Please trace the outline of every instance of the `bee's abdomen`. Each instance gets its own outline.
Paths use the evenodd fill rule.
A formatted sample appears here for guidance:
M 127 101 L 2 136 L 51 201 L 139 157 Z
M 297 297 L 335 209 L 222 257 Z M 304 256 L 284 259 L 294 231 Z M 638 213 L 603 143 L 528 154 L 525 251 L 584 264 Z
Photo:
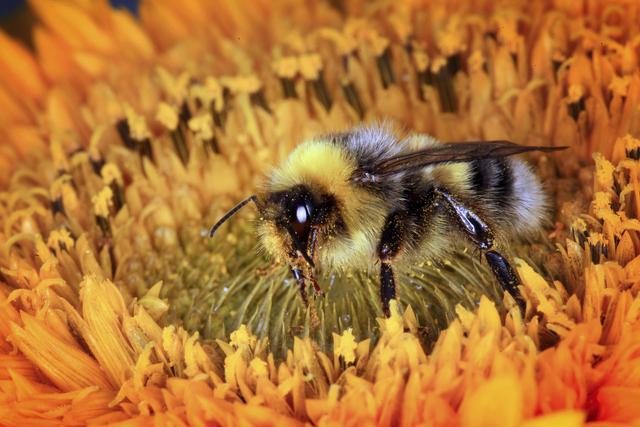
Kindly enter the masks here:
M 511 197 L 513 196 L 514 176 L 507 159 L 501 158 L 497 159 L 480 159 L 474 160 L 469 163 L 470 173 L 470 182 L 471 190 L 479 194 L 490 195 L 498 205 L 503 206 L 508 205 Z
M 517 158 L 499 158 L 497 159 L 479 159 L 469 162 L 469 174 L 468 185 L 469 193 L 479 198 L 482 202 L 480 207 L 485 209 L 485 214 L 491 216 L 488 219 L 502 227 L 507 231 L 518 232 L 527 232 L 539 227 L 545 214 L 546 206 L 546 201 L 542 187 L 538 179 L 524 162 Z

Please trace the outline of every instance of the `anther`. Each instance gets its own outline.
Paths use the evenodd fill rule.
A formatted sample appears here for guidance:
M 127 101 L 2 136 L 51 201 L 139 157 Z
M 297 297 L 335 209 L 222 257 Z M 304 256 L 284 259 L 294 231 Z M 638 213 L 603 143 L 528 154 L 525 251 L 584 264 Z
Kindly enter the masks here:
M 295 92 L 294 80 L 290 78 L 280 78 L 281 86 L 282 84 L 283 95 L 285 99 L 294 99 L 298 97 L 296 91 Z
M 272 112 L 266 100 L 266 98 L 262 89 L 250 94 L 250 100 L 252 104 L 257 106 L 261 108 L 267 112 L 271 114 Z
M 347 101 L 351 107 L 355 110 L 358 115 L 360 119 L 364 118 L 364 109 L 356 89 L 353 83 L 349 81 L 342 84 L 342 88 Z
M 604 259 L 608 258 L 608 250 L 607 243 L 604 237 L 601 233 L 592 233 L 587 239 L 591 255 L 591 260 L 593 264 L 598 264 Z
M 329 111 L 332 105 L 332 101 L 325 83 L 324 77 L 321 72 L 316 80 L 311 81 L 312 88 L 316 97 L 326 110 Z
M 387 47 L 382 53 L 376 57 L 376 62 L 383 86 L 386 89 L 395 83 L 395 79 L 391 65 L 391 53 L 390 48 Z

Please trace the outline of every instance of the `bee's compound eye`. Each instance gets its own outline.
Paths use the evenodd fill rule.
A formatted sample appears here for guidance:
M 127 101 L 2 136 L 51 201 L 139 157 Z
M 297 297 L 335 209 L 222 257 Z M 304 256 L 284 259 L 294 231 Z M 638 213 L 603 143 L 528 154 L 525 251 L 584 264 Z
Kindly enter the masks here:
M 305 240 L 308 235 L 311 223 L 311 210 L 309 205 L 305 203 L 300 203 L 295 209 L 293 218 L 291 220 L 293 228 L 300 239 Z
M 303 224 L 308 220 L 308 216 L 307 207 L 304 205 L 299 205 L 296 210 L 296 218 L 297 222 Z

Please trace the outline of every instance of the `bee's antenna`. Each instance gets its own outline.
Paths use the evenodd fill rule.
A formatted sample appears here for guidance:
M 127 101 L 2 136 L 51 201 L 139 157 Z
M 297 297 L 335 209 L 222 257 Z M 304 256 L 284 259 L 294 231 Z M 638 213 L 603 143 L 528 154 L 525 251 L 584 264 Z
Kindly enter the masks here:
M 257 195 L 252 195 L 247 198 L 239 203 L 225 214 L 217 223 L 213 225 L 208 236 L 213 237 L 218 228 L 226 222 L 230 218 L 235 214 L 243 207 L 247 204 L 252 201 L 257 205 Z

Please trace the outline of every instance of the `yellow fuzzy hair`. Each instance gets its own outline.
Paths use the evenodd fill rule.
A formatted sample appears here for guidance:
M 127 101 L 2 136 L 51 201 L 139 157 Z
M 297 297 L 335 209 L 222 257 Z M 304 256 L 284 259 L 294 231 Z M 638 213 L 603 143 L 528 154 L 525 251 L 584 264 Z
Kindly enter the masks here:
M 330 242 L 324 242 L 318 249 L 318 255 L 322 264 L 329 264 L 334 268 L 341 268 L 354 265 L 354 260 L 361 260 L 355 263 L 363 265 L 369 262 L 373 251 L 377 236 L 371 235 L 382 228 L 386 215 L 382 201 L 374 195 L 358 188 L 349 182 L 353 172 L 356 168 L 356 164 L 341 147 L 328 141 L 312 140 L 299 145 L 291 154 L 281 167 L 273 172 L 270 182 L 269 191 L 282 191 L 301 184 L 306 185 L 315 190 L 331 194 L 338 200 L 346 227 L 351 231 L 350 240 L 336 239 Z M 281 252 L 283 242 L 273 226 L 261 226 L 262 243 L 267 251 L 275 255 Z
M 325 140 L 312 140 L 299 145 L 282 165 L 273 172 L 268 191 L 285 191 L 297 185 L 305 185 L 317 193 L 328 193 L 336 198 L 349 233 L 349 236 L 338 236 L 330 241 L 320 242 L 317 252 L 319 264 L 335 269 L 354 268 L 368 268 L 375 262 L 376 248 L 388 212 L 387 204 L 380 197 L 359 188 L 351 183 L 350 179 L 357 166 L 344 147 Z M 439 182 L 458 196 L 470 196 L 470 166 L 467 162 L 442 164 L 424 168 L 423 173 L 427 181 Z M 281 257 L 286 238 L 270 223 L 264 223 L 258 229 L 264 249 L 275 257 Z M 424 252 L 423 255 L 434 254 L 448 246 L 447 239 L 451 237 L 444 233 L 433 233 L 431 240 L 422 243 L 421 248 L 414 248 L 411 252 Z M 420 149 L 439 143 L 433 139 L 420 135 L 406 141 L 408 148 Z M 433 218 L 433 229 L 445 228 L 443 217 Z M 405 248 L 395 261 L 401 262 L 410 248 Z
M 423 173 L 428 180 L 438 182 L 444 185 L 453 192 L 459 192 L 466 195 L 469 190 L 470 167 L 468 163 L 464 162 L 458 163 L 448 163 L 424 168 Z M 406 147 L 410 150 L 420 150 L 440 144 L 437 140 L 432 137 L 425 135 L 414 135 L 407 138 L 404 142 Z

